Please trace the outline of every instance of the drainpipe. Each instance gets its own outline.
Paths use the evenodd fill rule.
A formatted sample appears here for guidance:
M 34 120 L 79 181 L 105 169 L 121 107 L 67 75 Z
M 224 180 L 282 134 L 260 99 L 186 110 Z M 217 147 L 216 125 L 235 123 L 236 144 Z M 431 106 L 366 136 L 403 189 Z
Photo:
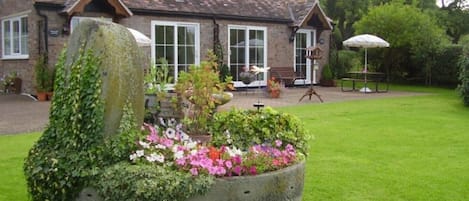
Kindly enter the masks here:
M 43 29 L 44 34 L 44 38 L 45 54 L 45 63 L 48 64 L 48 36 L 47 32 L 48 24 L 48 19 L 47 15 L 44 14 L 40 12 L 40 10 L 36 5 L 36 11 L 38 15 L 44 19 L 44 31 Z M 41 53 L 40 43 L 39 46 L 39 52 Z M 38 32 L 39 33 L 38 35 L 40 36 L 40 33 Z

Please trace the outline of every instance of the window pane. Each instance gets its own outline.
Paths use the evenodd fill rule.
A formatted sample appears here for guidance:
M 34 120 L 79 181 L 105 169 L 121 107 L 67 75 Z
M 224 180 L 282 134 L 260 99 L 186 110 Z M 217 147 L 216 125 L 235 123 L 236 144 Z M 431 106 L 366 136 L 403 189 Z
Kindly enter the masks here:
M 186 47 L 186 52 L 187 64 L 195 64 L 195 47 Z
M 5 20 L 3 24 L 4 34 L 3 32 L 4 37 L 3 41 L 4 47 L 4 55 L 11 55 L 11 27 L 10 22 L 9 20 Z
M 178 40 L 178 44 L 187 44 L 185 43 L 186 39 L 186 27 L 178 27 L 178 34 L 177 32 L 178 36 L 177 35 L 178 39 L 177 37 Z
M 178 64 L 187 64 L 186 61 L 187 61 L 186 57 L 185 48 L 183 47 L 178 47 Z
M 156 26 L 155 35 L 156 40 L 155 38 L 156 45 L 157 44 L 165 44 L 165 26 Z
M 165 55 L 168 62 L 168 64 L 175 64 L 174 51 L 174 46 L 167 46 L 166 45 L 165 50 L 166 55 Z
M 193 26 L 189 26 L 188 28 L 187 26 L 186 33 L 186 44 L 189 45 L 195 45 L 195 27 Z
M 15 54 L 19 54 L 20 52 L 20 30 L 19 21 L 15 20 L 14 22 L 13 20 L 13 53 Z
M 155 57 L 157 62 L 160 58 L 166 58 L 165 50 L 164 46 L 156 46 L 155 50 L 156 49 Z
M 174 44 L 174 27 L 172 26 L 166 26 L 165 33 L 165 43 L 168 44 Z
M 26 17 L 23 17 L 21 20 L 21 54 L 25 55 L 28 54 L 28 22 Z

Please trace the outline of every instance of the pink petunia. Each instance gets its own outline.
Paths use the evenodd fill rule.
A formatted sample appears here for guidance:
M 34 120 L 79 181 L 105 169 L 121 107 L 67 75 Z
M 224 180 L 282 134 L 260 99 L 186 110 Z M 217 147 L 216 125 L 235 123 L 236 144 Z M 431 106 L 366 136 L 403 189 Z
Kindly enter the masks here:
M 251 166 L 253 167 L 250 167 L 249 172 L 251 175 L 256 175 L 257 174 L 257 170 L 255 166 Z
M 192 168 L 191 167 L 190 172 L 193 176 L 197 176 L 198 174 L 198 169 L 196 168 Z

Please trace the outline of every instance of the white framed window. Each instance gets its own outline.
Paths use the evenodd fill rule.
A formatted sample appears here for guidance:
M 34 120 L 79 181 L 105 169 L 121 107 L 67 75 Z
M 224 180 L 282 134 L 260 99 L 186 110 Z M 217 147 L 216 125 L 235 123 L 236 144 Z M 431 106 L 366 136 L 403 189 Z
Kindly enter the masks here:
M 234 81 L 241 81 L 240 74 L 251 66 L 255 65 L 260 68 L 263 68 L 267 66 L 267 27 L 248 26 L 230 25 L 228 27 L 228 35 L 229 65 L 230 71 Z M 262 84 L 265 85 L 266 81 L 267 73 L 259 74 L 257 78 L 259 82 L 254 85 L 258 85 Z
M 312 82 L 314 85 L 316 82 L 316 69 L 312 69 L 312 64 L 311 60 L 306 58 L 306 50 L 307 48 L 316 44 L 316 37 L 315 39 L 316 32 L 315 30 L 303 29 L 299 29 L 296 33 L 294 44 L 294 70 L 298 77 L 305 77 L 307 80 L 296 80 L 294 84 L 305 84 L 303 83 L 309 84 Z M 312 71 L 312 76 L 311 74 Z
M 28 40 L 28 19 L 26 15 L 21 16 L 12 17 L 1 20 L 2 28 L 1 32 L 2 36 L 2 59 L 29 59 Z
M 173 77 L 176 83 L 179 73 L 183 71 L 188 72 L 190 64 L 191 65 L 200 63 L 200 31 L 199 24 L 195 23 L 160 21 L 152 21 L 151 26 L 152 31 L 151 34 L 152 42 L 151 49 L 152 61 L 158 64 L 159 59 L 163 58 L 167 60 L 170 73 L 170 76 Z
M 74 28 L 78 26 L 80 22 L 81 21 L 85 19 L 96 19 L 112 22 L 112 18 L 98 17 L 87 17 L 77 16 L 73 16 L 70 21 L 70 33 L 72 33 L 74 29 Z

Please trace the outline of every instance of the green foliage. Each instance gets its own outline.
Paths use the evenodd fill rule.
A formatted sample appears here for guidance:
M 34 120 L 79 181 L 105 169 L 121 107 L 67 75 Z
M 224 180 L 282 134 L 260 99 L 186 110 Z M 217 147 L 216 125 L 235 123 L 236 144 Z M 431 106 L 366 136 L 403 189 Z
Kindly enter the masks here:
M 213 94 L 221 94 L 225 88 L 223 84 L 219 79 L 218 72 L 215 71 L 217 68 L 216 58 L 213 52 L 209 51 L 209 60 L 202 62 L 200 66 L 194 65 L 190 66 L 189 72 L 181 72 L 175 87 L 176 92 L 184 97 L 190 102 L 188 114 L 184 117 L 183 122 L 186 127 L 188 133 L 193 134 L 208 134 L 207 126 L 211 122 L 214 110 L 218 104 L 218 100 L 213 98 Z
M 469 107 L 469 56 L 466 52 L 466 54 L 461 56 L 459 64 L 460 71 L 459 72 L 459 77 L 460 83 L 458 87 L 458 90 L 463 101 L 464 105 Z
M 338 52 L 338 57 L 337 62 L 334 67 L 336 73 L 339 78 L 344 76 L 346 73 L 352 69 L 357 66 L 362 66 L 361 61 L 363 57 L 363 56 L 359 54 L 359 52 L 352 51 L 348 50 L 341 50 L 339 51 Z
M 444 85 L 455 87 L 459 83 L 458 78 L 459 67 L 458 64 L 460 58 L 462 54 L 462 46 L 458 45 L 449 45 L 444 47 L 440 53 L 436 56 L 435 60 L 435 64 L 431 70 L 432 80 L 432 84 L 440 86 L 446 86 Z
M 162 57 L 159 61 L 160 65 L 156 65 L 154 64 L 149 68 L 147 73 L 144 78 L 145 86 L 146 91 L 144 92 L 147 94 L 153 94 L 162 95 L 162 96 L 166 95 L 166 90 L 168 83 L 172 83 L 173 79 L 174 78 L 169 75 L 169 69 L 167 60 L 163 58 Z
M 46 63 L 46 59 L 45 55 L 40 55 L 36 62 L 35 67 L 36 88 L 37 92 L 48 92 L 52 91 L 53 87 L 53 70 L 49 69 Z
M 269 107 L 263 109 L 258 111 L 250 110 L 243 110 L 233 109 L 227 112 L 219 113 L 215 114 L 214 119 L 211 125 L 212 137 L 212 143 L 216 146 L 231 144 L 238 148 L 246 150 L 251 146 L 255 144 L 261 144 L 267 142 L 273 142 L 276 140 L 282 140 L 285 145 L 289 143 L 293 145 L 301 152 L 307 154 L 306 134 L 307 134 L 300 120 L 296 117 L 287 113 L 279 112 Z
M 390 49 L 375 50 L 387 53 L 383 55 L 384 66 L 396 71 L 399 67 L 403 67 L 399 73 L 414 77 L 423 74 L 430 77 L 431 69 L 435 61 L 435 56 L 440 50 L 443 44 L 449 43 L 443 29 L 437 25 L 434 18 L 430 16 L 413 6 L 409 5 L 404 5 L 400 2 L 395 2 L 371 8 L 367 15 L 363 17 L 360 21 L 356 22 L 354 26 L 356 33 L 369 33 L 377 35 L 388 41 L 391 45 Z
M 333 79 L 333 77 L 331 69 L 329 64 L 326 64 L 323 68 L 321 74 L 321 80 L 328 81 Z
M 124 112 L 122 120 L 128 124 L 122 124 L 118 130 L 126 134 L 109 136 L 107 140 L 103 135 L 104 125 L 103 121 L 104 115 L 104 105 L 101 95 L 101 74 L 98 69 L 100 62 L 98 58 L 94 56 L 91 50 L 86 51 L 81 50 L 78 58 L 68 71 L 65 67 L 65 49 L 56 64 L 57 74 L 55 82 L 55 97 L 52 103 L 49 124 L 42 136 L 29 152 L 24 165 L 24 171 L 28 186 L 28 190 L 33 200 L 73 200 L 82 188 L 89 185 L 90 181 L 100 173 L 101 168 L 127 158 L 129 152 L 129 146 L 137 139 L 131 137 L 135 132 L 130 131 L 135 128 L 136 120 L 132 113 Z
M 105 201 L 117 201 L 115 200 L 128 201 L 142 200 L 151 201 L 182 201 L 196 194 L 205 194 L 213 183 L 213 178 L 207 175 L 201 175 L 194 177 L 189 173 L 171 169 L 165 166 L 158 166 L 147 164 L 132 164 L 123 162 L 106 168 L 102 176 L 97 183 L 98 192 L 103 196 Z

